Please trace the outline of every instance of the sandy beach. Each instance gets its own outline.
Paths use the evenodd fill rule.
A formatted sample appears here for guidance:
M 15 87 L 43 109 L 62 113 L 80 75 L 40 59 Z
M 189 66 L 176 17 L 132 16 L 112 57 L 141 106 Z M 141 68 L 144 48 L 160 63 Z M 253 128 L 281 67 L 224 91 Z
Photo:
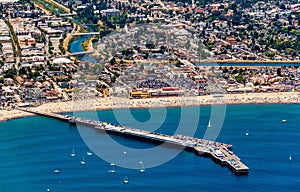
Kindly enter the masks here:
M 54 112 L 54 113 L 79 111 L 96 110 L 116 109 L 125 108 L 133 108 L 168 107 L 191 106 L 207 105 L 222 104 L 281 104 L 300 103 L 300 94 L 297 92 L 281 92 L 277 93 L 256 93 L 234 94 L 227 94 L 222 97 L 213 97 L 212 95 L 208 95 L 195 97 L 170 97 L 160 98 L 138 99 L 114 98 L 110 97 L 108 98 L 86 99 L 75 101 L 60 102 L 56 102 L 46 103 L 34 108 L 36 110 L 46 112 Z M 15 109 L 9 110 L 0 110 L 0 121 L 5 121 L 11 119 L 19 118 L 28 116 L 32 116 L 32 114 L 28 113 Z

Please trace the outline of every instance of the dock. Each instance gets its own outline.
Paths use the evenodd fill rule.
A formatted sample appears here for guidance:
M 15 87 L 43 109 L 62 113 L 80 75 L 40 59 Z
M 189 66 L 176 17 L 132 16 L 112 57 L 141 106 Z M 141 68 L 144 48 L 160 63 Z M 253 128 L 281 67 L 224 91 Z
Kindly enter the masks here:
M 116 133 L 118 134 L 136 137 L 142 139 L 168 143 L 176 145 L 182 146 L 188 149 L 192 149 L 196 154 L 200 155 L 204 155 L 209 157 L 222 166 L 226 166 L 230 169 L 236 174 L 248 174 L 249 168 L 243 163 L 242 163 L 241 159 L 232 152 L 232 145 L 198 138 L 187 136 L 176 134 L 178 135 L 169 135 L 138 129 L 117 125 L 113 125 L 109 123 L 83 118 L 73 116 L 56 114 L 57 113 L 41 112 L 37 111 L 27 108 L 17 108 L 20 110 L 38 115 L 56 119 L 67 122 L 71 124 L 79 124 L 97 129 L 109 133 Z

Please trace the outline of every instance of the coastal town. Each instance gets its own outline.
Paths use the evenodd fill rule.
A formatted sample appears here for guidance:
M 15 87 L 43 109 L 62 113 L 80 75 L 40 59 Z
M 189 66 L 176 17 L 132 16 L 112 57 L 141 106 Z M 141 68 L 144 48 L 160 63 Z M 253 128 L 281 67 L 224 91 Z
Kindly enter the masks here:
M 249 192 L 300 191 L 299 184 L 300 154 L 299 150 L 300 80 L 300 0 L 98 0 L 0 0 L 0 155 L 1 163 L 0 186 L 1 192 L 78 191 L 174 191 L 178 192 L 195 191 L 238 191 Z
M 134 1 L 130 0 L 102 1 L 68 1 L 36 0 L 10 1 L 1 2 L 0 23 L 0 109 L 12 109 L 18 106 L 38 106 L 42 104 L 54 102 L 70 102 L 78 93 L 86 91 L 87 86 L 95 99 L 104 99 L 111 103 L 110 96 L 125 97 L 129 99 L 141 99 L 198 96 L 201 101 L 196 104 L 211 104 L 212 97 L 226 97 L 228 103 L 246 103 L 243 99 L 238 98 L 253 94 L 265 94 L 256 100 L 264 99 L 272 94 L 278 93 L 269 101 L 278 102 L 299 102 L 300 78 L 299 60 L 300 40 L 300 4 L 296 1 L 252 1 L 248 3 L 221 1 L 211 3 L 207 1 Z M 176 34 L 176 36 L 161 36 L 155 41 L 148 41 L 146 37 L 150 37 L 151 32 L 143 36 L 137 36 L 141 25 L 154 25 L 155 31 L 151 33 L 156 35 L 162 31 L 166 34 Z M 79 51 L 72 50 L 72 44 L 83 37 Z M 288 99 L 281 93 L 294 93 Z M 112 46 L 119 43 L 123 44 L 118 47 Z M 117 42 L 116 35 L 121 34 Z M 126 36 L 121 35 L 126 30 Z M 252 104 L 258 101 L 252 99 Z M 134 106 L 142 100 L 137 100 Z M 138 44 L 133 43 L 138 39 Z

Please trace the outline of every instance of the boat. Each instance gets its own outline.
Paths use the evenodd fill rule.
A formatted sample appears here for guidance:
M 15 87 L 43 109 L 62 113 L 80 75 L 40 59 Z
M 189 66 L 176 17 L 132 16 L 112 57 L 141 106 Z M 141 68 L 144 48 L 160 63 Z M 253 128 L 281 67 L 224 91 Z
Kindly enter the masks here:
M 50 192 L 50 189 L 48 187 L 47 192 Z
M 290 154 L 289 158 L 290 162 L 292 160 L 292 156 Z
M 87 156 L 92 156 L 94 154 L 92 152 L 88 151 L 86 152 Z
M 123 182 L 124 184 L 128 184 L 129 182 L 127 175 L 126 177 L 125 175 Z
M 84 159 L 84 155 L 83 158 L 81 162 L 80 163 L 81 165 L 85 165 L 86 163 Z
M 70 155 L 71 157 L 75 157 L 76 156 L 74 148 L 72 148 L 72 153 Z
M 115 173 L 116 172 L 114 168 L 115 165 L 114 164 L 110 164 L 112 167 L 112 169 L 108 171 L 111 173 Z
M 247 129 L 247 133 L 246 131 L 245 136 L 249 136 L 249 131 Z
M 288 121 L 287 120 L 284 119 L 280 122 L 284 123 Z
M 207 126 L 207 128 L 211 128 L 211 123 L 210 120 Z
M 56 173 L 60 173 L 61 172 L 57 169 L 52 172 Z
M 140 167 L 139 172 L 143 173 L 144 172 L 146 171 L 144 167 L 143 162 L 139 162 L 141 165 L 141 169 Z

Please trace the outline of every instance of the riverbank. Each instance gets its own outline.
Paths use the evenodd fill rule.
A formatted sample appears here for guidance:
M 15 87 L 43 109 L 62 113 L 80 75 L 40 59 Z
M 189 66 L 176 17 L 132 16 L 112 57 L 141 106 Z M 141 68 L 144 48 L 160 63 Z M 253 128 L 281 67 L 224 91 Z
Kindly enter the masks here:
M 69 50 L 69 45 L 71 40 L 73 36 L 71 34 L 67 34 L 67 35 L 63 42 L 63 47 L 66 52 L 66 53 L 70 53 Z
M 93 43 L 92 42 L 94 38 L 95 37 L 91 36 L 88 38 L 84 41 L 83 40 L 82 47 L 83 51 L 93 51 Z
M 68 8 L 61 4 L 53 0 L 46 0 L 46 2 L 49 2 L 47 3 L 52 4 L 56 6 L 64 11 L 68 14 L 70 14 L 71 13 L 69 8 Z
M 51 11 L 47 10 L 44 6 L 37 2 L 34 2 L 34 6 L 39 8 L 44 12 L 45 12 L 46 15 L 51 15 Z
M 69 49 L 72 42 L 74 40 L 73 37 L 72 33 L 79 33 L 81 30 L 82 32 L 82 30 L 81 26 L 77 24 L 74 21 L 73 23 L 75 26 L 70 34 L 69 32 L 63 42 L 63 48 L 65 49 L 66 53 L 70 53 L 70 49 Z
M 130 100 L 125 98 L 122 99 L 118 98 L 100 98 L 89 100 L 78 101 L 56 102 L 46 103 L 34 108 L 37 110 L 47 112 L 53 112 L 57 113 L 66 112 L 80 111 L 97 110 L 120 109 L 125 108 L 150 108 L 169 107 L 192 106 L 210 105 L 219 104 L 285 104 L 300 103 L 300 98 L 298 92 L 280 92 L 278 93 L 256 93 L 234 94 L 227 94 L 222 97 L 213 97 L 212 95 L 208 95 L 195 97 L 170 97 L 160 98 L 138 99 L 134 99 Z M 28 116 L 32 116 L 32 114 L 13 109 L 14 110 L 0 110 L 0 121 L 5 121 L 11 119 L 19 118 Z

